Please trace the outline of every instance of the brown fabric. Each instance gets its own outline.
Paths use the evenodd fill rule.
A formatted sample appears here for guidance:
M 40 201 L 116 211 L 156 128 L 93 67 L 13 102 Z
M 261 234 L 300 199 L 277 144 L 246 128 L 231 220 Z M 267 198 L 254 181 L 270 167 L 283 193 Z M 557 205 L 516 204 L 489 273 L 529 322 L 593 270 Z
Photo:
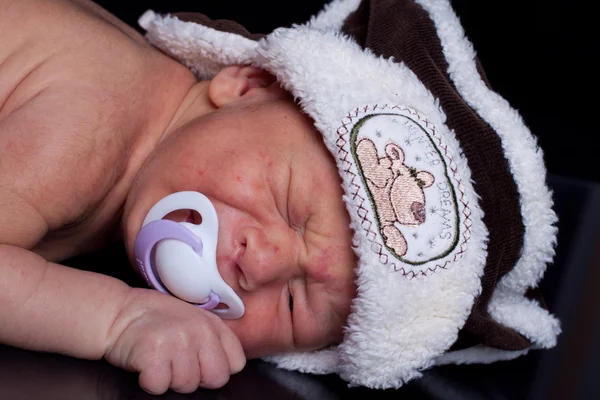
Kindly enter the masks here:
M 229 20 L 212 20 L 203 14 L 195 12 L 181 12 L 172 14 L 172 15 L 185 22 L 193 22 L 222 32 L 233 33 L 255 41 L 262 39 L 266 35 L 260 34 L 253 34 L 241 25 L 236 22 Z
M 506 350 L 520 350 L 528 347 L 532 344 L 519 333 L 496 322 L 487 314 L 487 305 L 499 279 L 513 268 L 520 255 L 524 231 L 519 205 L 519 195 L 502 150 L 500 139 L 493 129 L 470 108 L 460 96 L 446 72 L 448 65 L 433 23 L 428 14 L 421 6 L 410 0 L 363 0 L 358 9 L 347 18 L 342 30 L 357 41 L 363 48 L 369 48 L 377 55 L 403 62 L 410 68 L 440 102 L 441 106 L 447 117 L 447 124 L 455 133 L 470 167 L 475 190 L 480 197 L 480 205 L 484 212 L 484 222 L 489 231 L 488 255 L 482 280 L 482 291 L 475 303 L 471 313 L 452 349 L 464 348 L 479 344 Z

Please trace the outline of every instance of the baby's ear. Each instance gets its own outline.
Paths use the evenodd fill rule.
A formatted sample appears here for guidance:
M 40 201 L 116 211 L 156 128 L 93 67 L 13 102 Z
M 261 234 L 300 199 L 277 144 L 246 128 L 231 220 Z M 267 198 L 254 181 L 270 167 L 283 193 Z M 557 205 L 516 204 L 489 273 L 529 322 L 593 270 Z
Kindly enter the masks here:
M 219 108 L 243 98 L 260 93 L 268 93 L 270 87 L 277 79 L 265 70 L 249 66 L 231 66 L 222 70 L 214 76 L 209 85 L 208 94 L 211 101 Z

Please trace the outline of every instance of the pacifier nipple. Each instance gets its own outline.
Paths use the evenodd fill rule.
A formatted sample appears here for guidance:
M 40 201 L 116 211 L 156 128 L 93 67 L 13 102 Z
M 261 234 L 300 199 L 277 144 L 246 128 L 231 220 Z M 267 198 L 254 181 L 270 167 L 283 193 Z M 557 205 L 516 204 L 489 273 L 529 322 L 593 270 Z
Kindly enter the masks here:
M 143 227 L 136 239 L 134 251 L 139 268 L 149 284 L 158 290 L 167 293 L 211 311 L 224 318 L 233 319 L 241 317 L 244 312 L 244 305 L 240 298 L 223 280 L 217 268 L 216 255 L 218 232 L 218 218 L 213 205 L 207 197 L 197 192 L 176 192 L 162 199 L 150 210 L 143 223 Z M 162 219 L 171 212 L 186 209 L 193 210 L 201 216 L 201 222 L 197 224 L 186 222 L 176 222 Z M 216 308 L 220 303 L 226 307 Z

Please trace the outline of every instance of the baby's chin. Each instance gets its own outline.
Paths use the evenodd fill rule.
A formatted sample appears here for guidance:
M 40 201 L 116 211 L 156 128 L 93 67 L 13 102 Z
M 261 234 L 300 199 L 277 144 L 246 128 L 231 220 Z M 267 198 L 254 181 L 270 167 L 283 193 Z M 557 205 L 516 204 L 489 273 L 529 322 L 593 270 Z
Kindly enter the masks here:
M 277 349 L 267 347 L 261 348 L 248 348 L 244 347 L 244 351 L 247 359 L 256 359 L 287 354 L 292 353 L 306 353 L 323 350 L 336 346 L 341 343 L 336 341 L 336 342 L 326 346 L 314 346 L 297 348 L 292 346 L 284 347 Z
M 255 347 L 249 348 L 244 347 L 244 352 L 247 359 L 258 359 L 267 357 L 280 355 L 292 352 L 292 351 L 297 352 L 298 350 L 291 347 L 289 348 L 281 348 L 277 349 L 271 348 L 270 349 L 267 343 L 263 348 L 259 347 Z
M 246 356 L 249 359 L 254 359 L 280 355 L 290 353 L 305 353 L 323 350 L 339 345 L 342 341 L 343 337 L 325 338 L 314 343 L 307 343 L 296 346 L 292 344 L 276 343 L 271 339 L 259 339 L 253 343 L 249 343 L 245 340 L 243 332 L 237 332 L 235 328 L 232 328 L 233 332 L 237 335 L 241 342 Z M 224 320 L 226 324 L 228 324 L 228 320 Z

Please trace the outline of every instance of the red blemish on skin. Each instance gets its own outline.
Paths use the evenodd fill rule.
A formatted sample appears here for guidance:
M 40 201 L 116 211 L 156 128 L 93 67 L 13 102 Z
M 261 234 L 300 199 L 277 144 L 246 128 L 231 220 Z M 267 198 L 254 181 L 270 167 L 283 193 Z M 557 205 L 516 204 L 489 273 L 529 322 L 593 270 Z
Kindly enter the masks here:
M 278 253 L 280 251 L 280 247 L 276 245 L 272 247 L 274 248 L 273 249 L 274 253 Z
M 318 269 L 315 270 L 314 274 L 315 280 L 319 281 L 320 282 L 327 282 L 331 280 L 332 280 L 332 276 L 327 267 L 327 265 L 322 265 L 322 268 Z
M 268 167 L 272 167 L 273 163 L 273 161 L 269 161 L 268 166 Z
M 6 146 L 6 149 L 9 150 L 13 147 L 13 143 L 10 141 L 9 141 Z
M 237 176 L 236 179 L 237 182 L 242 182 L 242 177 L 241 176 Z
M 205 171 L 203 170 L 199 170 L 198 173 L 199 176 L 203 176 L 205 173 Z
M 323 282 L 330 281 L 333 277 L 331 271 L 329 267 L 335 258 L 335 250 L 329 249 L 324 249 L 322 253 L 315 255 L 311 263 L 313 267 L 310 272 L 310 273 L 316 281 Z

